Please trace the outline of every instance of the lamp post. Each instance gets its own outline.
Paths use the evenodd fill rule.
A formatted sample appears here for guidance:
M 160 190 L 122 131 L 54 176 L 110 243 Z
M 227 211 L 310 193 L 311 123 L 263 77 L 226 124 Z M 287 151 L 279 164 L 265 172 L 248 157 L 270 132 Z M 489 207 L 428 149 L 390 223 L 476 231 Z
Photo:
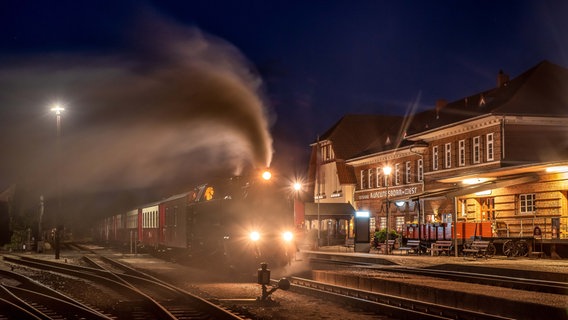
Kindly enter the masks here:
M 299 193 L 302 188 L 302 184 L 300 182 L 296 182 L 294 183 L 293 183 L 292 187 L 294 191 L 293 204 L 294 226 L 296 229 L 298 226 L 298 220 L 299 220 L 297 215 L 298 215 L 296 208 L 296 201 L 299 201 Z
M 297 228 L 298 226 L 298 214 L 296 211 L 296 201 L 299 201 L 300 195 L 300 190 L 302 190 L 302 184 L 299 182 L 293 182 L 295 183 L 291 186 L 294 190 L 294 228 Z
M 385 174 L 386 194 L 386 253 L 388 256 L 389 252 L 389 205 L 390 207 L 389 200 L 389 196 L 388 191 L 390 176 L 392 169 L 390 166 L 387 166 L 383 167 L 383 173 Z
M 60 253 L 60 235 L 62 227 L 59 225 L 62 205 L 61 204 L 61 188 L 60 175 L 57 171 L 56 181 L 57 185 L 58 211 L 56 215 L 55 221 L 56 221 L 55 243 L 54 247 L 55 251 L 55 259 L 59 259 Z M 54 111 L 56 115 L 57 141 L 56 139 L 56 158 L 59 163 L 61 152 L 60 153 L 61 145 L 60 147 L 61 125 L 61 114 L 65 109 L 59 105 L 56 105 L 50 109 L 53 113 Z M 57 168 L 60 168 L 58 163 Z

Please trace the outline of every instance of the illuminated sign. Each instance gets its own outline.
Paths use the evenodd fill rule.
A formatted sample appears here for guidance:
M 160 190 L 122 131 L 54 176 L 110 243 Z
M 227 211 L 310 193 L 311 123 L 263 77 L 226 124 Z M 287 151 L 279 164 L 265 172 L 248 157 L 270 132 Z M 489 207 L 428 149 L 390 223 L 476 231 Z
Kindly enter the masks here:
M 417 184 L 413 185 L 409 185 L 402 187 L 388 187 L 388 198 L 407 198 L 414 195 L 422 193 L 423 189 L 421 184 Z M 368 191 L 357 191 L 355 195 L 357 201 L 363 200 L 382 199 L 387 198 L 387 188 L 381 188 L 380 190 Z

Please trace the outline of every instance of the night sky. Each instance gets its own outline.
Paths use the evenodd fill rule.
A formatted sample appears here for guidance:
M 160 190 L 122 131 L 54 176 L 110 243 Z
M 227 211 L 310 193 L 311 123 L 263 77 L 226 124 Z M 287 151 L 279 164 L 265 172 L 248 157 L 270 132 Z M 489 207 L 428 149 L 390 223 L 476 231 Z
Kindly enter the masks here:
M 0 8 L 0 146 L 2 153 L 0 172 L 0 191 L 12 184 L 24 185 L 31 194 L 45 194 L 48 199 L 56 196 L 56 176 L 67 198 L 79 194 L 133 194 L 134 190 L 154 189 L 153 196 L 183 190 L 216 175 L 241 173 L 243 168 L 273 166 L 281 176 L 292 177 L 306 172 L 309 144 L 347 113 L 401 114 L 433 107 L 437 99 L 454 100 L 494 87 L 499 69 L 514 77 L 545 59 L 568 68 L 568 2 L 564 1 L 1 1 Z M 50 110 L 54 103 L 63 104 L 62 134 L 57 145 L 55 116 Z

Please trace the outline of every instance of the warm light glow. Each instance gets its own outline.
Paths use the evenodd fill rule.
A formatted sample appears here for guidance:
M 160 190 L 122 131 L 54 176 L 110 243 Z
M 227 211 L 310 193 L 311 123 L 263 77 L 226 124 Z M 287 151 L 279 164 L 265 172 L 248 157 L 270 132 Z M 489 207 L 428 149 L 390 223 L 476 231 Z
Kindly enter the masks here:
M 266 170 L 262 173 L 262 178 L 265 180 L 270 180 L 272 175 L 270 171 Z
M 293 233 L 289 231 L 287 231 L 282 234 L 283 239 L 287 242 L 289 242 L 293 240 Z
M 300 191 L 302 187 L 301 183 L 297 182 L 296 181 L 293 185 L 293 189 L 296 191 Z
M 388 176 L 390 175 L 392 171 L 392 167 L 388 166 L 384 166 L 386 167 L 383 167 L 383 173 Z
M 567 172 L 568 170 L 568 166 L 553 166 L 555 167 L 550 167 L 546 168 L 546 172 L 549 173 Z
M 52 111 L 56 113 L 56 115 L 60 115 L 65 109 L 59 105 L 55 105 L 55 106 L 51 108 L 51 112 Z
M 254 231 L 252 232 L 251 232 L 249 236 L 252 241 L 258 241 L 260 238 L 260 234 L 258 232 Z
M 396 201 L 395 204 L 397 207 L 403 207 L 401 206 L 405 205 L 405 201 Z
M 468 179 L 464 179 L 462 182 L 463 184 L 470 185 L 482 183 L 491 180 L 487 178 L 470 178 Z
M 492 193 L 492 191 L 490 190 L 486 190 L 484 191 L 476 192 L 475 195 L 478 196 L 491 195 Z

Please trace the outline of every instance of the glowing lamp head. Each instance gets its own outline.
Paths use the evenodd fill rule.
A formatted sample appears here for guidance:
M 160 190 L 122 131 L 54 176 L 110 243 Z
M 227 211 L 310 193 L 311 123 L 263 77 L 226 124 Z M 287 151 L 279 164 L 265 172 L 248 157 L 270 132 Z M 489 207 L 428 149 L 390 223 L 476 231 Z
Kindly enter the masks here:
M 272 176 L 271 172 L 269 170 L 265 170 L 262 174 L 262 178 L 265 180 L 270 180 Z
M 389 175 L 391 174 L 392 170 L 393 169 L 389 166 L 385 166 L 384 168 L 383 166 L 383 173 L 388 176 Z
M 293 189 L 296 191 L 300 191 L 302 187 L 301 183 L 297 182 L 296 181 L 293 185 Z
M 260 235 L 259 232 L 255 231 L 254 231 L 249 234 L 249 237 L 251 240 L 256 242 L 257 241 L 260 239 Z
M 293 233 L 289 231 L 287 231 L 283 233 L 282 236 L 284 240 L 284 241 L 289 242 L 293 240 Z
M 55 112 L 56 115 L 60 115 L 65 109 L 59 105 L 55 105 L 55 106 L 51 108 L 51 111 Z

